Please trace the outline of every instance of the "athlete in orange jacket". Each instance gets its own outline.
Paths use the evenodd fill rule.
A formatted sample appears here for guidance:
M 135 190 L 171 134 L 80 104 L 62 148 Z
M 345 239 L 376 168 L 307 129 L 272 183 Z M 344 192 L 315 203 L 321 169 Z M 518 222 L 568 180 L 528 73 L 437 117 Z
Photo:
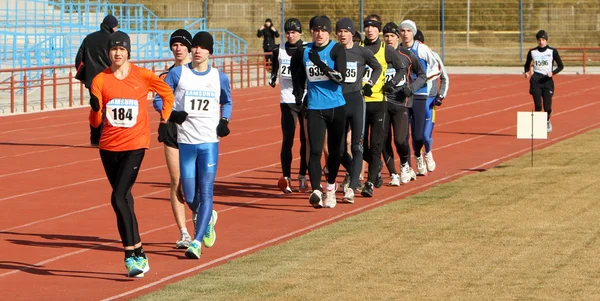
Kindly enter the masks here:
M 129 36 L 119 30 L 109 37 L 109 55 L 111 66 L 96 76 L 92 82 L 91 112 L 89 116 L 90 124 L 97 128 L 105 117 L 99 146 L 101 159 L 108 179 L 112 188 L 111 203 L 117 217 L 117 226 L 125 251 L 125 264 L 129 277 L 142 277 L 149 269 L 148 259 L 143 251 L 134 209 L 134 202 L 131 190 L 136 179 L 146 150 L 150 145 L 150 129 L 147 109 L 148 105 L 148 93 L 153 90 L 162 97 L 163 103 L 159 133 L 159 140 L 165 135 L 167 127 L 165 121 L 170 117 L 174 100 L 174 96 L 169 86 L 149 70 L 130 64 L 129 59 L 131 50 Z

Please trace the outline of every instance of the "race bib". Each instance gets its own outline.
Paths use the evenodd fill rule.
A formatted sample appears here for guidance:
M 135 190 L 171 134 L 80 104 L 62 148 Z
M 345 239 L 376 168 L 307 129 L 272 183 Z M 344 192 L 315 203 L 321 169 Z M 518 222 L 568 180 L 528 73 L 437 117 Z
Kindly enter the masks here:
M 117 98 L 109 101 L 106 105 L 106 116 L 107 120 L 112 126 L 128 128 L 132 127 L 136 124 L 139 111 L 138 100 L 132 99 L 123 99 Z
M 281 65 L 280 68 L 280 77 L 285 78 L 291 78 L 290 60 L 288 59 L 282 59 Z
M 345 82 L 348 83 L 352 83 L 356 82 L 357 78 L 358 67 L 358 63 L 356 62 L 347 62 L 347 66 L 345 78 Z
M 185 92 L 185 97 L 184 110 L 191 116 L 212 116 L 215 112 L 215 107 L 218 108 L 216 96 L 216 92 L 212 91 L 198 90 L 189 90 Z
M 396 72 L 397 71 L 393 68 L 389 68 L 386 70 L 385 77 L 385 82 L 391 81 L 394 76 L 395 76 Z
M 307 62 L 305 67 L 306 69 L 306 73 L 309 81 L 312 82 L 317 82 L 330 80 L 320 68 L 309 61 L 310 62 Z
M 365 66 L 365 73 L 362 80 L 364 84 L 365 83 L 368 83 L 371 77 L 373 70 L 373 69 L 368 66 Z

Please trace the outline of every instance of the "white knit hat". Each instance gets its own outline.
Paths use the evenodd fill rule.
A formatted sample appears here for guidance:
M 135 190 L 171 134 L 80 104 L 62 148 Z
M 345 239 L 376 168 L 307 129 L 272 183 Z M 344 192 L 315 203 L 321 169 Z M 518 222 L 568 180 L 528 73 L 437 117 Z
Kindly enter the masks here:
M 400 29 L 405 28 L 406 28 L 410 30 L 413 32 L 413 35 L 416 35 L 417 31 L 417 27 L 415 22 L 411 20 L 403 20 L 400 25 Z

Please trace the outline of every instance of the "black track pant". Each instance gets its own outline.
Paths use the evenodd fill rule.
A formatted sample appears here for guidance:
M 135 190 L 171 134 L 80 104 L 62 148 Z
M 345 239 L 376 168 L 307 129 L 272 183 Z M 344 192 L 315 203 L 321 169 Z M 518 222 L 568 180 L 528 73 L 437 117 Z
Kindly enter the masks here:
M 366 115 L 364 135 L 365 136 L 364 143 L 364 149 L 369 151 L 364 152 L 364 160 L 369 164 L 368 171 L 368 182 L 375 183 L 377 176 L 381 170 L 382 167 L 381 156 L 385 134 L 385 130 L 384 126 L 387 113 L 387 102 L 384 101 L 380 102 L 366 102 Z
M 342 139 L 342 164 L 350 175 L 350 182 L 349 187 L 353 189 L 357 188 L 362 167 L 363 155 L 363 133 L 365 125 L 365 107 L 366 107 L 361 91 L 356 91 L 358 92 L 346 93 L 345 92 L 344 97 L 346 101 L 345 109 L 346 113 L 346 120 L 345 133 L 351 128 L 351 157 L 346 148 L 346 140 Z
M 386 138 L 383 149 L 383 154 L 384 162 L 390 174 L 394 173 L 398 175 L 394 162 L 394 157 L 392 145 L 392 140 L 395 145 L 396 150 L 400 158 L 401 164 L 407 163 L 409 161 L 410 153 L 410 149 L 408 141 L 409 125 L 409 109 L 404 106 L 389 101 L 387 104 L 388 115 L 385 124 L 385 134 Z
M 117 152 L 109 151 L 100 149 L 100 155 L 106 174 L 112 188 L 111 199 L 111 204 L 116 215 L 118 230 L 124 247 L 133 246 L 141 242 L 136 216 L 134 210 L 134 200 L 131 191 L 132 187 L 135 182 L 145 154 L 145 149 Z
M 103 121 L 98 128 L 95 128 L 90 125 L 90 144 L 95 145 L 99 145 L 99 143 L 103 126 Z M 91 89 L 92 88 L 88 89 L 90 97 L 91 99 L 92 94 Z
M 411 114 L 411 118 L 412 124 L 411 128 L 412 132 L 412 138 L 414 150 L 414 155 L 417 157 L 421 157 L 421 150 L 424 144 L 424 131 L 425 121 L 427 106 L 427 95 L 413 95 L 413 106 L 409 110 L 409 114 Z
M 530 80 L 530 93 L 533 97 L 535 109 L 538 112 L 542 111 L 542 104 L 543 106 L 543 111 L 547 113 L 547 117 L 549 121 L 552 110 L 552 97 L 554 93 L 554 83 L 552 78 L 545 75 L 540 74 L 534 72 Z
M 307 117 L 307 127 L 310 149 L 310 156 L 308 164 L 308 170 L 312 188 L 313 190 L 321 190 L 320 183 L 322 169 L 321 164 L 322 148 L 326 130 L 328 139 L 327 143 L 330 153 L 328 158 L 327 165 L 329 172 L 327 183 L 334 184 L 337 176 L 341 160 L 341 144 L 345 139 L 345 109 L 343 105 L 335 108 L 322 110 L 308 110 Z
M 290 104 L 280 103 L 281 113 L 282 143 L 280 156 L 282 171 L 284 177 L 291 177 L 292 149 L 295 137 L 296 127 L 298 124 L 300 128 L 300 164 L 299 175 L 306 175 L 307 166 L 306 153 L 306 137 L 304 129 L 304 123 L 305 121 L 301 114 L 301 106 L 294 104 Z

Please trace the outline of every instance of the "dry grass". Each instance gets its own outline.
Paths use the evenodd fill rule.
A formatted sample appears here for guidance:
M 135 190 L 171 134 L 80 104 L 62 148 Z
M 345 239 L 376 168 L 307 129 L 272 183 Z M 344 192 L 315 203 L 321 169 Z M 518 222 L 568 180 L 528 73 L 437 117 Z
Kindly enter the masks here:
M 600 148 L 600 129 L 536 152 L 535 167 L 531 168 L 529 155 L 508 162 L 487 171 L 465 177 L 453 182 L 437 186 L 423 193 L 397 201 L 317 230 L 285 243 L 233 261 L 143 297 L 138 300 L 180 300 L 204 298 L 211 300 L 600 300 L 600 261 L 595 258 L 600 254 L 599 228 L 600 212 L 599 157 L 595 151 Z

